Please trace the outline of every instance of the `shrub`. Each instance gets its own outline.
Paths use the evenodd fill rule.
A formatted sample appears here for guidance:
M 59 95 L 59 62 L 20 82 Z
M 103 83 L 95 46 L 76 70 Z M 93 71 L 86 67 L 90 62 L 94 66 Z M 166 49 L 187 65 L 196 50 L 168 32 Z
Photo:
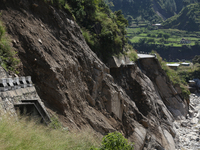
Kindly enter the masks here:
M 104 136 L 101 144 L 102 144 L 100 148 L 91 148 L 91 150 L 131 150 L 135 149 L 133 147 L 134 144 L 133 143 L 129 143 L 127 139 L 125 139 L 121 133 L 117 132 L 112 132 L 114 133 L 109 133 L 108 135 Z
M 146 35 L 149 37 L 153 36 L 149 33 Z
M 135 62 L 138 58 L 137 52 L 132 48 L 132 46 L 127 44 L 125 47 L 128 52 L 128 54 L 127 54 L 131 61 Z
M 195 56 L 192 60 L 193 64 L 198 63 L 200 63 L 200 55 L 195 55 Z
M 3 26 L 1 24 L 0 27 L 0 40 L 1 40 L 5 33 L 5 30 Z
M 84 29 L 82 29 L 82 33 L 87 43 L 90 47 L 91 48 L 93 49 L 95 45 L 95 42 L 93 37 L 88 30 Z
M 16 69 L 18 64 L 19 64 L 19 59 L 15 58 L 16 51 L 15 53 L 11 48 L 10 44 L 10 40 L 9 37 L 6 36 L 6 31 L 2 23 L 0 21 L 0 52 L 1 66 L 5 68 L 3 69 L 14 71 L 16 73 L 17 73 Z
M 159 38 L 163 37 L 163 33 L 159 32 L 161 33 L 158 33 L 157 37 Z

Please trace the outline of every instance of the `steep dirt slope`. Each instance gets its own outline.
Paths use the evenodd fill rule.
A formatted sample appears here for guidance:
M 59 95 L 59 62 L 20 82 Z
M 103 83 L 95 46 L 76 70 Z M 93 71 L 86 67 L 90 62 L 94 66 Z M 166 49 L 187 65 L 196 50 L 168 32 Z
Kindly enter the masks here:
M 137 65 L 133 65 L 129 68 L 125 67 L 119 68 L 125 71 L 126 76 L 119 75 L 111 70 L 115 77 L 115 81 L 110 74 L 110 70 L 104 65 L 90 49 L 86 43 L 82 35 L 79 27 L 73 20 L 71 16 L 68 12 L 61 11 L 38 0 L 7 0 L 5 1 L 1 0 L 0 9 L 2 13 L 1 21 L 2 19 L 13 42 L 13 47 L 17 52 L 23 64 L 21 74 L 25 74 L 31 75 L 39 95 L 49 109 L 57 112 L 63 124 L 71 129 L 80 129 L 90 128 L 102 134 L 117 130 L 123 133 L 126 137 L 135 142 L 135 150 L 144 149 L 150 149 L 157 148 L 171 150 L 175 149 L 173 138 L 175 134 L 172 128 L 173 117 L 165 105 L 155 89 L 153 84 L 149 78 L 141 72 Z M 127 80 L 131 82 L 119 82 L 122 80 Z M 183 112 L 180 116 L 186 116 Z

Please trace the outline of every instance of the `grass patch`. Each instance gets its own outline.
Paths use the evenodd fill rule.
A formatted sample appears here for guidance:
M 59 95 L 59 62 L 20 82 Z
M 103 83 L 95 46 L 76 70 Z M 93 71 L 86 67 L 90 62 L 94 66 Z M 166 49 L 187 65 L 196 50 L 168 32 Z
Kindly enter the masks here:
M 132 44 L 136 44 L 139 43 L 139 38 L 144 38 L 149 39 L 147 38 L 152 38 L 154 39 L 156 44 L 160 45 L 164 44 L 165 46 L 182 47 L 183 45 L 194 46 L 196 42 L 200 41 L 200 33 L 198 32 L 191 32 L 182 30 L 174 29 L 163 29 L 151 30 L 147 28 L 141 28 L 139 27 L 135 28 L 131 28 L 131 27 L 126 29 L 128 34 L 129 39 L 130 37 L 130 41 Z M 181 44 L 180 42 L 183 38 L 186 39 L 187 39 L 192 43 L 185 44 Z M 166 34 L 170 35 L 166 38 Z M 160 41 L 161 39 L 162 41 L 162 42 Z
M 142 38 L 137 36 L 135 37 L 134 37 L 131 39 L 129 40 L 133 43 L 136 43 L 137 42 Z
M 128 51 L 126 54 L 130 59 L 131 61 L 135 62 L 138 58 L 137 52 L 131 47 L 133 46 L 127 45 L 126 48 Z
M 37 124 L 33 121 L 29 122 L 25 121 L 25 119 L 20 119 L 22 120 L 17 121 L 14 119 L 3 118 L 0 123 L 0 149 L 3 150 L 67 150 L 87 150 L 95 146 L 99 146 L 99 142 L 89 130 L 82 131 L 76 132 L 71 132 L 49 128 L 48 127 Z

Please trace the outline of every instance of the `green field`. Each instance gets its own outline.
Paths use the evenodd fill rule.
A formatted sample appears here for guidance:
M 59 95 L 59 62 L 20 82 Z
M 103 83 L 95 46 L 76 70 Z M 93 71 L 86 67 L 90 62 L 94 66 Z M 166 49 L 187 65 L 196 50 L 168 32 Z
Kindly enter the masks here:
M 200 44 L 200 32 L 190 32 L 182 30 L 174 29 L 159 29 L 150 25 L 145 24 L 144 21 L 139 21 L 137 25 L 136 22 L 133 22 L 130 27 L 127 28 L 127 36 L 132 44 L 137 43 L 138 43 L 140 39 L 147 39 L 145 40 L 149 43 L 147 44 L 164 44 L 165 46 L 182 47 L 183 45 L 187 45 L 192 46 L 196 44 Z M 182 38 L 183 39 L 190 41 L 190 43 L 181 43 Z
M 141 28 L 139 27 L 133 28 L 133 27 L 131 28 L 127 28 L 127 35 L 129 38 L 131 42 L 131 43 L 135 43 L 139 42 L 140 39 L 146 38 L 147 40 L 151 38 L 152 39 L 154 39 L 155 43 L 158 44 L 163 44 L 167 46 L 171 46 L 180 47 L 183 45 L 188 45 L 192 46 L 196 44 L 195 43 L 199 42 L 200 44 L 200 32 L 194 32 L 196 33 L 183 31 L 182 30 L 172 29 L 165 29 L 149 30 L 145 28 Z M 191 41 L 189 42 L 191 43 L 181 43 L 179 42 L 183 39 Z M 164 35 L 167 34 L 169 35 L 169 38 L 164 38 Z M 160 34 L 163 36 L 161 37 L 157 36 Z M 161 40 L 161 39 L 163 39 L 162 43 Z

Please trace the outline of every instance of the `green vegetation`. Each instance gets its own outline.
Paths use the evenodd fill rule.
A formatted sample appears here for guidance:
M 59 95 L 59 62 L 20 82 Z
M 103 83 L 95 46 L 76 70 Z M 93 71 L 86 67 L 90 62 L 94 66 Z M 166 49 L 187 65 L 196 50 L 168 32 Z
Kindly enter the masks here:
M 110 7 L 113 11 L 120 10 L 122 10 L 125 17 L 129 20 L 129 24 L 131 27 L 132 23 L 133 22 L 137 22 L 137 20 L 140 17 L 144 20 L 151 23 L 151 24 L 154 23 L 162 22 L 162 19 L 157 14 L 154 10 L 155 9 L 165 17 L 163 18 L 168 18 L 173 16 L 178 13 L 186 6 L 192 3 L 198 2 L 198 0 L 153 0 L 129 0 L 105 0 L 106 2 Z M 136 19 L 135 21 L 132 20 Z
M 4 69 L 14 71 L 16 73 L 17 73 L 16 69 L 19 62 L 19 61 L 15 56 L 16 53 L 12 50 L 10 45 L 11 43 L 8 36 L 6 35 L 6 31 L 2 23 L 0 21 L 0 53 L 1 65 Z
M 153 5 L 152 1 L 148 0 L 114 0 L 106 0 L 107 3 L 113 11 L 120 10 L 124 11 L 123 12 L 123 13 L 129 21 L 129 23 L 131 23 L 131 17 L 135 19 L 139 18 L 140 16 L 143 20 L 147 20 L 153 23 L 160 22 L 161 20 L 161 18 L 155 13 L 153 9 Z M 130 25 L 132 24 L 128 24 Z M 137 20 L 136 21 L 137 23 Z
M 198 78 L 200 78 L 200 56 L 198 55 L 196 55 L 193 59 L 192 61 L 193 65 L 192 63 L 189 67 L 187 66 L 183 66 L 179 67 L 178 72 L 179 75 L 187 82 L 190 80 Z
M 164 27 L 167 28 L 174 28 L 182 30 L 193 31 L 199 31 L 200 29 L 200 3 L 194 3 L 196 4 L 191 4 L 186 7 L 178 14 L 166 20 L 163 24 Z
M 192 59 L 193 64 L 199 63 L 200 65 L 200 55 L 196 55 L 193 59 L 193 61 Z
M 61 130 L 49 128 L 45 126 L 40 125 L 33 122 L 28 122 L 23 119 L 16 121 L 17 120 L 13 118 L 7 119 L 9 118 L 3 118 L 0 122 L 0 149 L 3 150 L 87 150 L 91 148 L 92 147 L 98 147 L 99 144 L 97 138 L 88 130 L 84 131 L 70 132 L 65 130 Z
M 100 148 L 92 148 L 92 150 L 131 150 L 135 149 L 133 147 L 134 143 L 130 143 L 126 140 L 128 139 L 125 139 L 121 133 L 117 132 L 112 132 L 114 133 L 109 133 L 108 135 L 104 136 L 104 137 L 101 144 Z
M 166 10 L 164 11 L 170 15 L 173 15 L 177 10 L 176 1 L 174 0 L 156 0 L 157 2 L 163 10 Z
M 50 128 L 59 129 L 63 128 L 62 127 L 62 124 L 59 122 L 58 117 L 56 114 L 52 114 L 51 119 L 51 123 L 49 125 Z
M 200 42 L 200 32 L 192 32 L 182 30 L 174 29 L 165 29 L 149 30 L 146 28 L 141 29 L 139 28 L 127 28 L 128 37 L 130 38 L 130 41 L 133 45 L 138 46 L 145 43 L 146 44 L 153 44 L 169 46 L 173 45 L 175 47 L 182 47 L 183 45 L 187 45 L 191 46 L 198 45 Z M 183 39 L 190 41 L 187 43 L 181 43 L 182 38 Z M 147 39 L 154 39 L 154 42 L 150 41 Z M 138 49 L 137 46 L 136 49 Z
M 128 26 L 128 22 L 124 17 L 121 10 L 116 11 L 112 12 L 106 3 L 102 0 L 66 0 L 68 1 L 62 0 L 53 0 L 52 3 L 60 8 L 62 8 L 68 10 L 68 12 L 71 12 L 82 29 L 83 36 L 84 36 L 86 41 L 92 50 L 105 62 L 106 62 L 109 57 L 113 55 L 117 55 L 124 52 L 125 51 L 123 51 L 127 47 L 126 28 Z
M 187 86 L 187 82 L 186 78 L 182 75 L 183 70 L 178 68 L 177 70 L 170 69 L 166 64 L 168 63 L 164 61 L 163 61 L 159 54 L 154 51 L 152 51 L 152 53 L 156 53 L 158 60 L 159 61 L 161 65 L 163 70 L 165 71 L 170 80 L 174 86 L 178 86 L 176 85 L 180 86 L 182 93 L 183 98 L 187 100 L 189 100 L 190 91 L 188 90 Z M 185 69 L 184 70 L 185 72 Z
M 0 122 L 0 149 L 3 150 L 17 150 L 15 149 L 22 150 L 69 150 L 108 150 L 133 150 L 133 143 L 129 143 L 123 136 L 121 133 L 117 132 L 110 133 L 104 137 L 100 145 L 100 139 L 96 137 L 94 133 L 88 129 L 84 131 L 69 131 L 62 128 L 56 129 L 49 127 L 44 126 L 38 123 L 34 120 L 32 120 L 22 117 L 17 122 L 16 118 L 11 118 L 7 116 L 2 118 Z
M 130 59 L 130 60 L 134 62 L 138 59 L 137 52 L 131 48 L 127 54 L 127 55 Z

